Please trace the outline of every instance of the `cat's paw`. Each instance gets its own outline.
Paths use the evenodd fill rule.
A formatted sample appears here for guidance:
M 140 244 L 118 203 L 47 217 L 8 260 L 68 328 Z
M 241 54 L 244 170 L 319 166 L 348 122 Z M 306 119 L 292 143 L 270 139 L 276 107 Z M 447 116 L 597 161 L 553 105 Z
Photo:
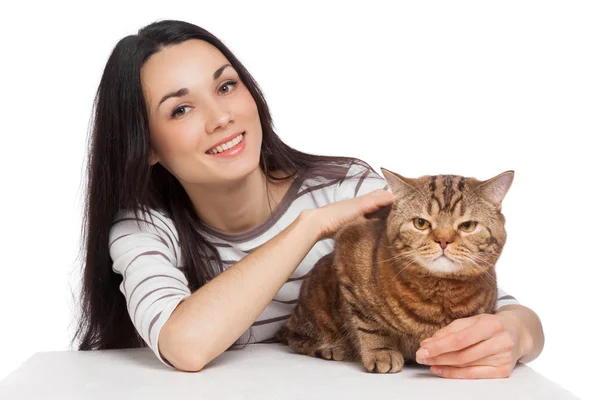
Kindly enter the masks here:
M 368 351 L 363 351 L 362 358 L 364 368 L 369 372 L 374 373 L 395 373 L 400 372 L 404 365 L 404 359 L 401 353 L 396 350 L 386 348 L 384 349 L 375 349 Z
M 316 356 L 317 345 L 316 341 L 309 339 L 295 340 L 288 337 L 288 345 L 291 349 L 297 353 L 312 356 Z
M 316 356 L 320 357 L 327 360 L 343 361 L 350 358 L 350 354 L 347 350 L 342 347 L 337 346 L 330 347 L 316 351 Z

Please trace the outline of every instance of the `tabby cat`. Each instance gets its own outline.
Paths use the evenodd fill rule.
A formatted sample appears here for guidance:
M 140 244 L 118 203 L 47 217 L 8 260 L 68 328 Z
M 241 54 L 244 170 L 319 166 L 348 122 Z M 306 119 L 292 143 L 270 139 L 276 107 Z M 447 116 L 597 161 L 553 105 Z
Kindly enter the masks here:
M 366 216 L 349 223 L 335 234 L 335 251 L 320 260 L 302 283 L 298 303 L 293 314 L 277 334 L 277 339 L 298 353 L 332 360 L 361 360 L 367 372 L 398 373 L 406 361 L 413 360 L 421 342 L 454 320 L 482 313 L 495 313 L 497 297 L 495 264 L 500 255 L 506 239 L 501 203 L 512 183 L 514 172 L 508 171 L 486 181 L 451 175 L 426 176 L 416 179 L 409 179 L 382 168 L 383 173 L 394 194 L 395 202 L 377 213 L 379 217 Z

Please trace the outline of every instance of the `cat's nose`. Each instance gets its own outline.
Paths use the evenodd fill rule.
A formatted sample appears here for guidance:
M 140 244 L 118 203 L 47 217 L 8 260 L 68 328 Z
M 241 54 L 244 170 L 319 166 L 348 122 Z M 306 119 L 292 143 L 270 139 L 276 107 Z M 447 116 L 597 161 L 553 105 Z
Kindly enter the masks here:
M 447 244 L 452 243 L 452 240 L 444 239 L 437 239 L 434 241 L 438 242 L 438 243 L 443 250 L 447 247 Z

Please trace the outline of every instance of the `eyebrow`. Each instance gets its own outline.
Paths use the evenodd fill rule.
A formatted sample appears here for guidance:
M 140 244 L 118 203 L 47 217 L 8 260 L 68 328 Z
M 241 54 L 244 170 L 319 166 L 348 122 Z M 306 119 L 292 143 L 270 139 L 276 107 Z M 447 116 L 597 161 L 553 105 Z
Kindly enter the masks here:
M 188 88 L 182 88 L 174 92 L 169 93 L 162 97 L 160 101 L 157 106 L 157 110 L 163 102 L 172 97 L 181 97 L 186 95 L 190 93 Z M 217 69 L 213 74 L 213 80 L 217 80 L 222 74 L 225 69 L 225 68 L 230 67 L 234 68 L 229 64 L 224 64 L 224 65 Z

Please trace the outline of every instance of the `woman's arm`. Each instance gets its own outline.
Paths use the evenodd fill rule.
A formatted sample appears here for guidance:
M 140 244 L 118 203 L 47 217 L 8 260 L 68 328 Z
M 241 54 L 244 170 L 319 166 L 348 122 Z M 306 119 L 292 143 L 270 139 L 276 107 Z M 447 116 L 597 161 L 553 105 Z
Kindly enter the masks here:
M 305 211 L 289 226 L 275 237 L 214 278 L 178 305 L 161 330 L 159 336 L 159 349 L 162 356 L 178 369 L 189 371 L 199 371 L 208 363 L 227 349 L 247 330 L 266 307 L 317 241 L 332 234 L 344 223 L 360 215 L 372 212 L 385 205 L 392 204 L 393 198 L 390 192 L 379 190 L 353 199 L 339 201 L 318 209 Z
M 524 363 L 530 362 L 539 356 L 544 346 L 545 339 L 541 322 L 536 313 L 532 310 L 524 306 L 511 304 L 501 307 L 496 311 L 496 315 L 500 315 L 505 317 L 513 322 L 517 329 L 519 340 L 518 338 L 520 349 L 519 348 L 520 355 L 518 361 Z
M 259 316 L 317 241 L 318 232 L 303 215 L 277 236 L 217 276 L 179 304 L 161 330 L 158 343 L 161 354 L 176 368 L 189 371 L 197 371 L 210 361 L 222 353 L 244 333 Z

